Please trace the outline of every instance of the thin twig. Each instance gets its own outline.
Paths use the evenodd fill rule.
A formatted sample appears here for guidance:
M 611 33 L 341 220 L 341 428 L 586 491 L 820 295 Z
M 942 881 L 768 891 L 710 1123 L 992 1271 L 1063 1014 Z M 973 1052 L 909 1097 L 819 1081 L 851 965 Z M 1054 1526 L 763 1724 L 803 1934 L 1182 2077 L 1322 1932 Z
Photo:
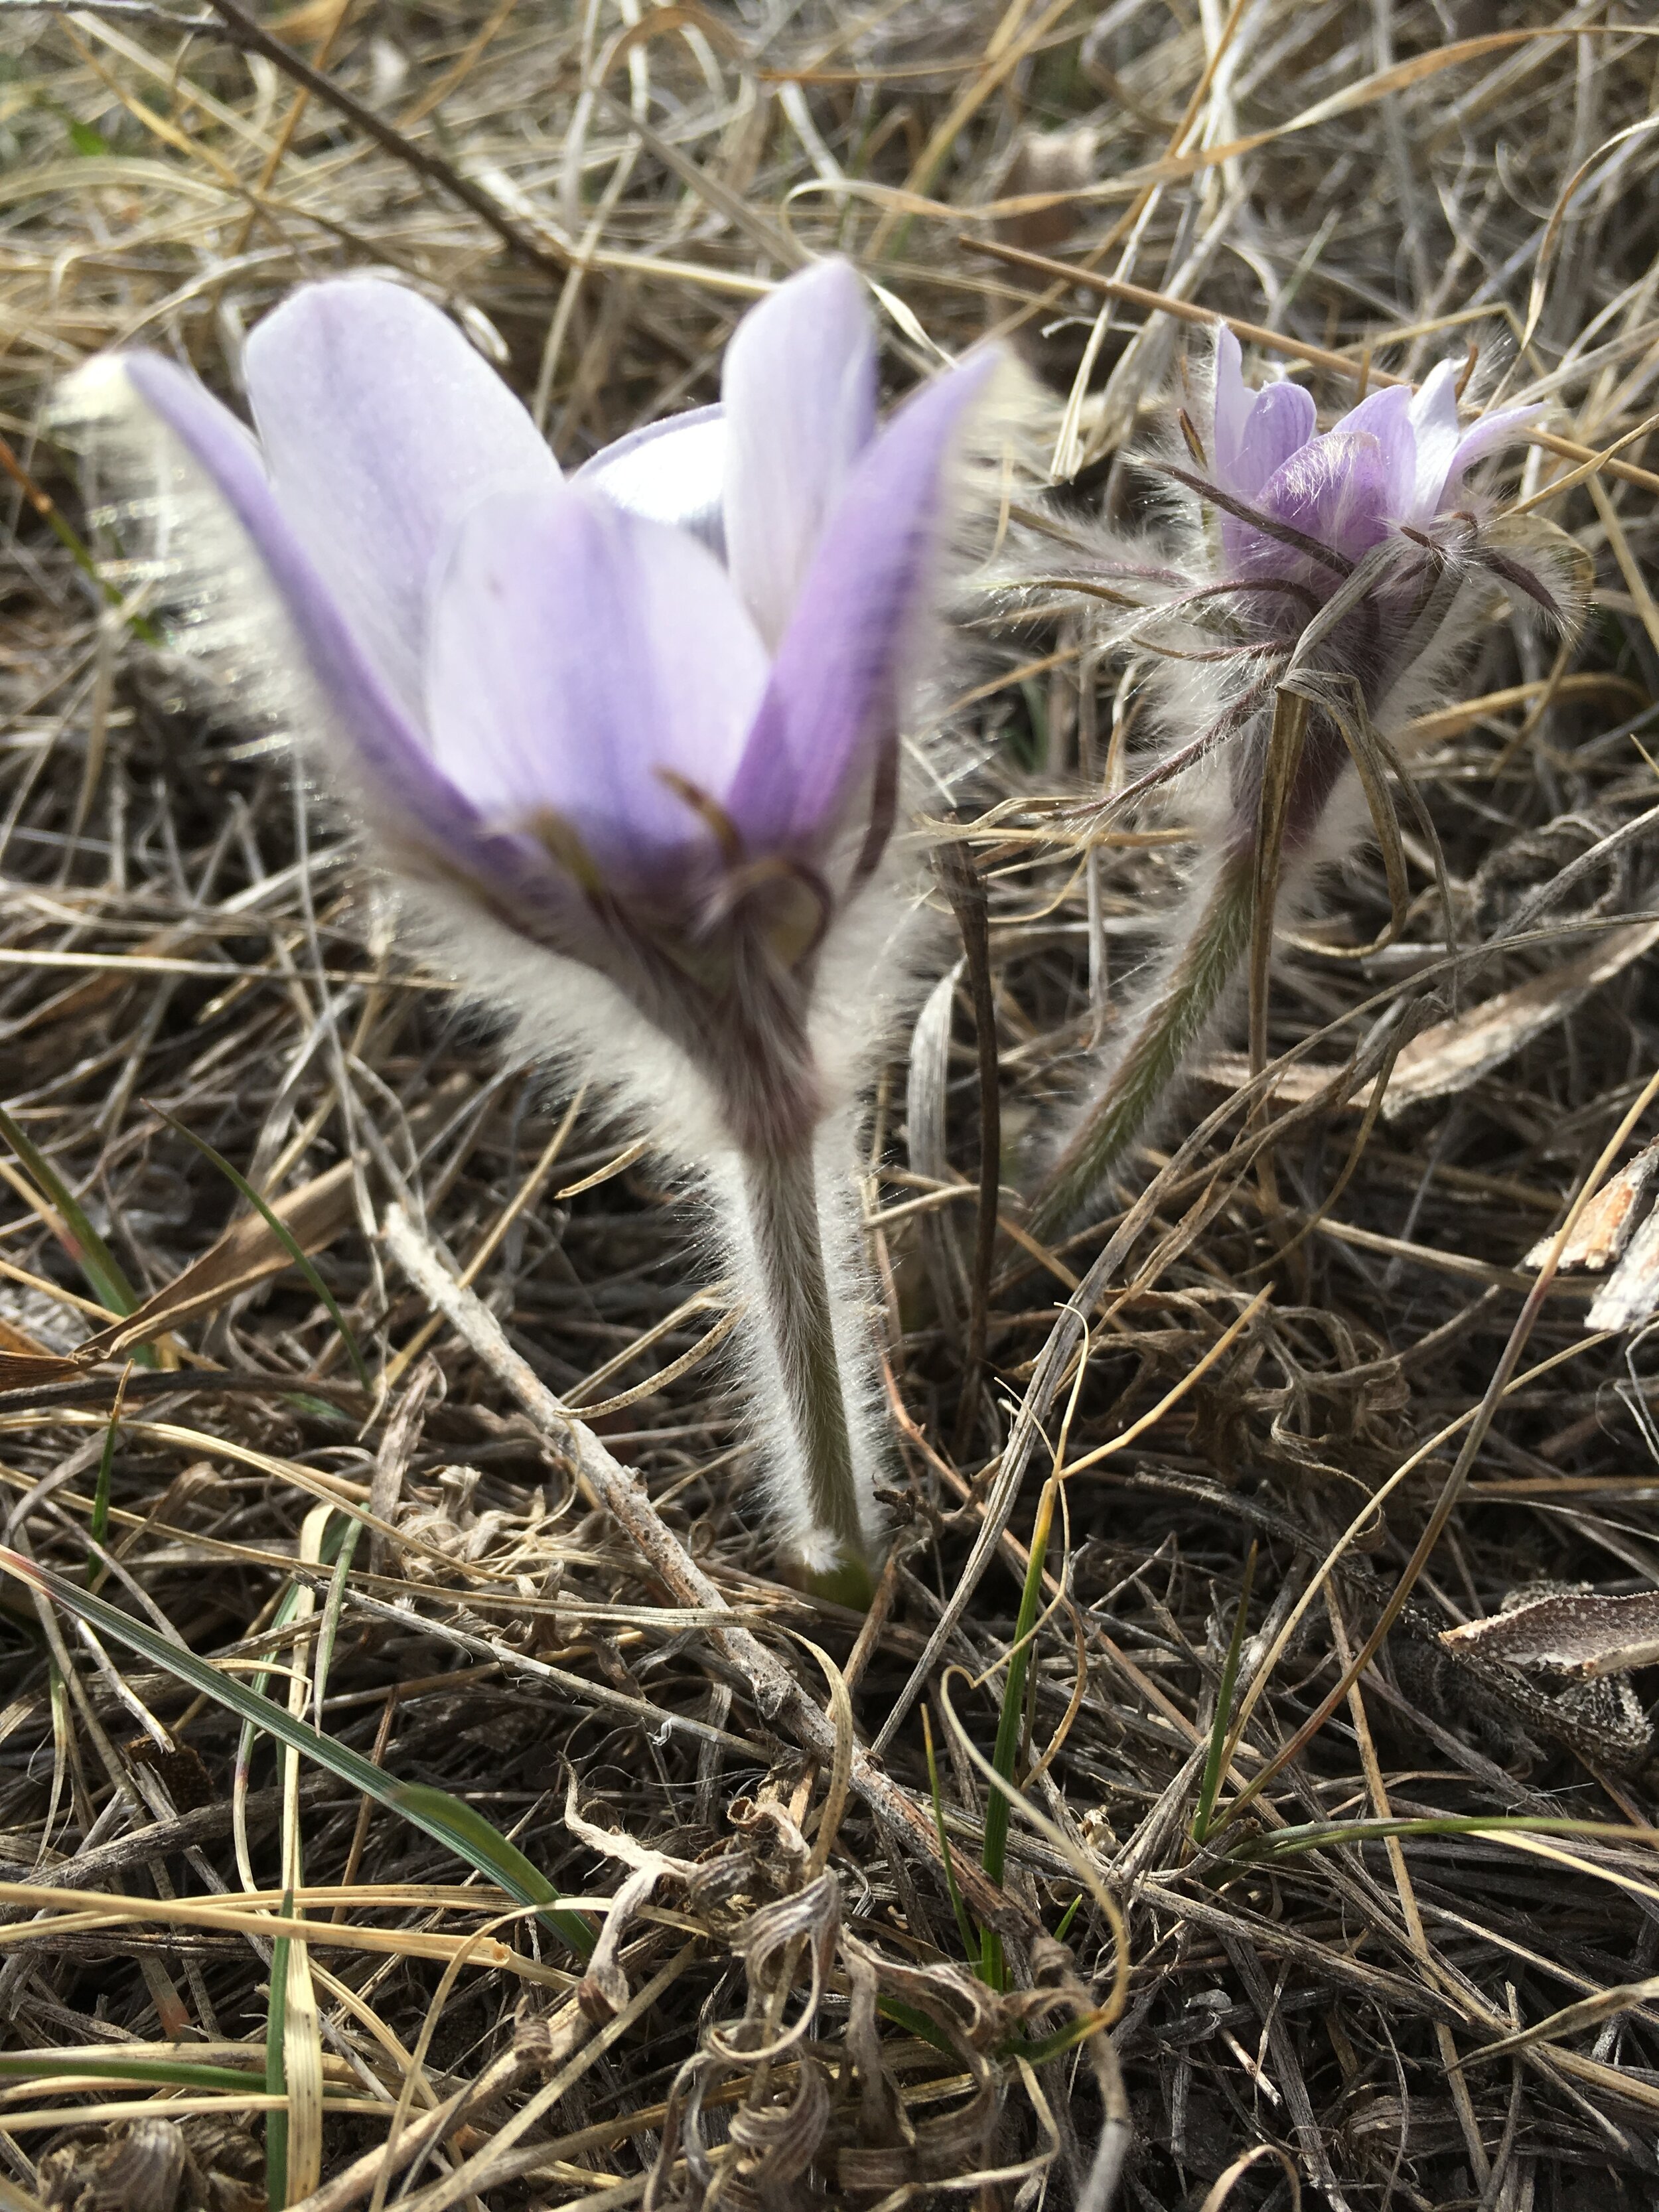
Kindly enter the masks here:
M 308 93 L 350 120 L 395 158 L 457 199 L 486 224 L 516 256 L 542 269 L 563 276 L 569 258 L 526 233 L 503 213 L 492 197 L 439 156 L 430 154 L 264 28 L 233 0 L 208 0 L 210 6 L 242 46 L 264 56 Z

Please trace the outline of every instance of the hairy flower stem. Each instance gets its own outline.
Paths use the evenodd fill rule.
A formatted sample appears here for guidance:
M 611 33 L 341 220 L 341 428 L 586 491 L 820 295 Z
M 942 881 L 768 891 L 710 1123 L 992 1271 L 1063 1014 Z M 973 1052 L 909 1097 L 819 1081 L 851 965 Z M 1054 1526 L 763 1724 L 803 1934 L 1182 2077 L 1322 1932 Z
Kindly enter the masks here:
M 1075 1222 L 1110 1170 L 1145 1127 L 1235 981 L 1250 942 L 1255 868 L 1254 850 L 1247 844 L 1229 853 L 1192 931 L 1110 1081 L 1038 1189 L 1027 1214 L 1027 1225 L 1034 1237 L 1050 1241 Z
M 741 1178 L 751 1256 L 756 1274 L 750 1321 L 779 1398 L 779 1429 L 773 1445 L 785 1456 L 774 1486 L 805 1493 L 793 1517 L 817 1537 L 831 1539 L 837 1557 L 834 1567 L 808 1574 L 811 1586 L 822 1594 L 860 1607 L 867 1607 L 872 1589 L 870 1559 L 872 1535 L 860 1511 L 846 1389 L 837 1346 L 812 1147 L 810 1142 L 786 1152 L 747 1154 L 742 1162 Z

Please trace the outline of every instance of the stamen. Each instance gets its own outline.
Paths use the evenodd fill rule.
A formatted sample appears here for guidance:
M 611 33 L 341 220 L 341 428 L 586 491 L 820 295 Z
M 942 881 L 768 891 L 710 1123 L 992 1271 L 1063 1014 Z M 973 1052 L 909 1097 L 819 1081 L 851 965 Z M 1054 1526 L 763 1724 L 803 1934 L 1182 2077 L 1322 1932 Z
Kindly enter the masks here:
M 550 854 L 591 899 L 598 902 L 606 895 L 604 878 L 578 833 L 566 817 L 551 809 L 539 809 L 524 823 L 524 829 L 544 846 Z
M 769 908 L 762 929 L 767 945 L 787 970 L 795 971 L 820 947 L 836 906 L 828 885 L 817 873 L 799 860 L 773 854 L 744 866 L 727 877 L 721 907 L 732 913 L 748 902 L 764 899 Z
M 728 813 L 708 793 L 678 771 L 657 763 L 652 772 L 693 811 L 709 830 L 727 866 L 741 861 L 744 851 L 743 839 Z

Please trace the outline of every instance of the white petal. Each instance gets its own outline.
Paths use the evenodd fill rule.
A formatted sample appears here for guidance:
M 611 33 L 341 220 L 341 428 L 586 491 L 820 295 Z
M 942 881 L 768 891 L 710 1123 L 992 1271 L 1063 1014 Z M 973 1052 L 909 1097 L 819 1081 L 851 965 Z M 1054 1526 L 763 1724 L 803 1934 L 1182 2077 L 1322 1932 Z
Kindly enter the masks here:
M 767 680 L 764 650 L 719 563 L 690 533 L 635 517 L 596 494 L 501 494 L 474 507 L 461 526 L 433 601 L 427 708 L 438 763 L 490 823 L 514 828 L 546 811 L 563 817 L 600 864 L 641 879 L 665 856 L 707 840 L 699 816 L 657 771 L 667 769 L 714 798 L 728 783 Z
M 606 447 L 586 463 L 571 480 L 599 492 L 617 505 L 642 518 L 689 531 L 723 560 L 725 549 L 722 500 L 728 441 L 723 407 L 715 404 L 650 424 Z
M 1236 471 L 1254 395 L 1244 386 L 1242 371 L 1242 351 L 1237 337 L 1224 322 L 1216 325 L 1213 368 L 1212 460 L 1215 482 L 1222 489 L 1237 492 Z
M 722 388 L 729 432 L 724 502 L 728 562 L 734 581 L 769 646 L 781 636 L 831 509 L 875 428 L 876 343 L 862 285 L 848 263 L 830 260 L 787 281 L 744 318 L 726 350 Z
M 1409 415 L 1416 441 L 1415 491 L 1413 520 L 1421 523 L 1437 513 L 1460 439 L 1455 389 L 1456 367 L 1449 360 L 1438 363 L 1411 400 Z
M 406 709 L 419 713 L 423 626 L 432 569 L 449 534 L 473 501 L 495 487 L 558 485 L 558 469 L 526 410 L 443 313 L 413 291 L 381 279 L 349 278 L 301 288 L 258 326 L 247 347 L 246 372 L 255 420 L 280 506 L 366 648 Z

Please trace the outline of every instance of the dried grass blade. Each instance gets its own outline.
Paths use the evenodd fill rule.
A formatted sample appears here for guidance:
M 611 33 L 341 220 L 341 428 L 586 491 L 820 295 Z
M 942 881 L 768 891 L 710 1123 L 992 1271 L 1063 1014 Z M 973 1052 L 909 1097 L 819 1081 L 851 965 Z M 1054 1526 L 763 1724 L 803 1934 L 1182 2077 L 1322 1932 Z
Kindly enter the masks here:
M 284 2212 L 290 2200 L 288 2182 L 289 2113 L 287 2108 L 286 2028 L 289 1937 L 277 1937 L 271 1953 L 267 2016 L 265 2088 L 268 2095 L 283 2099 L 283 2105 L 272 2107 L 267 2114 L 265 2140 L 267 2212 Z M 284 1892 L 282 1910 L 284 1920 L 291 1917 L 292 1892 Z

